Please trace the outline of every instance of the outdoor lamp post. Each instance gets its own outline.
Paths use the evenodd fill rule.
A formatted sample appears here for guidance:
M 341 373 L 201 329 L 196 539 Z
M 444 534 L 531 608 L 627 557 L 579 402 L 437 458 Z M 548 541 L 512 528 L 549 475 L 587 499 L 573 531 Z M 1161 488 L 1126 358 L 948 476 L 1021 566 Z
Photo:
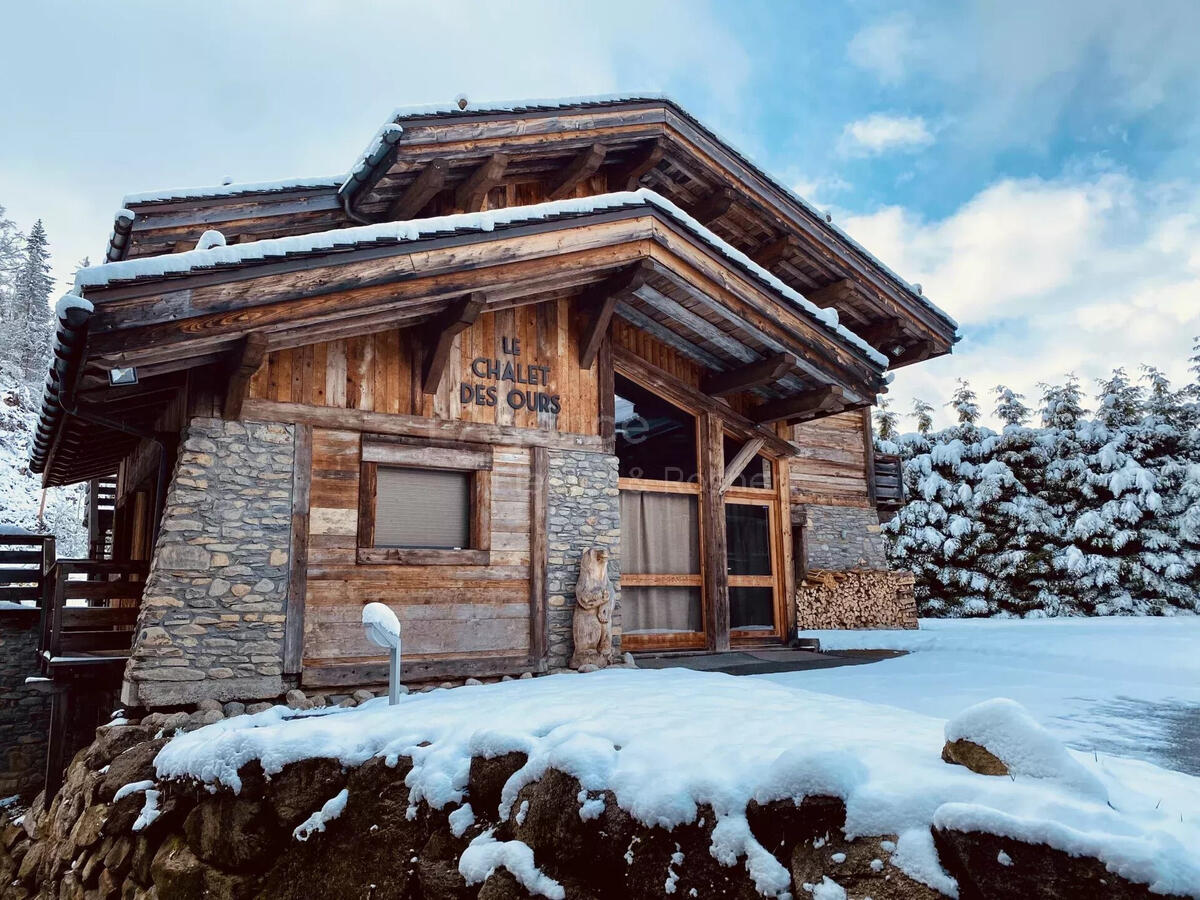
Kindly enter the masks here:
M 383 603 L 373 602 L 365 605 L 362 612 L 362 622 L 369 640 L 376 645 L 389 649 L 389 705 L 397 705 L 400 694 L 401 649 L 401 626 L 395 613 Z

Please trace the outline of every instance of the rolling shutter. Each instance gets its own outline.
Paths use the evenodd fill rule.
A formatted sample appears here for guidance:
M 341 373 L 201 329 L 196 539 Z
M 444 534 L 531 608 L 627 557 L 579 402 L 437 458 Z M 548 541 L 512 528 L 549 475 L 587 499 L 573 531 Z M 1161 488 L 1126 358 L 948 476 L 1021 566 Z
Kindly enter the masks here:
M 470 547 L 470 505 L 472 473 L 465 471 L 451 471 L 378 466 L 377 470 L 374 542 L 376 547 L 457 549 Z

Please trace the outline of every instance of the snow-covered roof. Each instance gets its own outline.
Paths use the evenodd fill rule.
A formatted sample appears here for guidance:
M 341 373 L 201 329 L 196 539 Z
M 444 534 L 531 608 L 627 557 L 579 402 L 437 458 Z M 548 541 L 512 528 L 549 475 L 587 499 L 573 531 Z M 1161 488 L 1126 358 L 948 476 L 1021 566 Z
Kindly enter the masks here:
M 78 270 L 75 283 L 76 291 L 127 280 L 182 275 L 198 269 L 245 264 L 292 255 L 337 250 L 368 243 L 414 241 L 433 234 L 454 231 L 490 232 L 499 226 L 643 205 L 661 210 L 727 258 L 742 267 L 811 318 L 866 355 L 873 363 L 886 368 L 889 359 L 840 323 L 836 310 L 820 308 L 664 197 L 646 188 L 631 192 L 621 192 L 521 206 L 396 222 L 388 222 L 195 250 L 102 264 Z
M 171 188 L 126 195 L 123 200 L 124 206 L 175 200 L 220 198 L 243 194 L 270 193 L 304 189 L 337 188 L 345 179 L 345 175 L 301 177 L 270 181 L 221 184 L 223 185 Z

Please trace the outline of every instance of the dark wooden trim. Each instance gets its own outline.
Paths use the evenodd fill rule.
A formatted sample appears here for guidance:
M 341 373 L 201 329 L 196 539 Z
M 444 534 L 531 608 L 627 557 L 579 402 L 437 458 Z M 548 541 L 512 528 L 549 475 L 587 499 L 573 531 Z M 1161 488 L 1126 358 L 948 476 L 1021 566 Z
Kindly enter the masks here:
M 530 543 L 530 658 L 537 662 L 539 670 L 545 668 L 548 651 L 546 597 L 548 550 L 547 522 L 548 454 L 547 448 L 537 447 L 531 450 Z
M 829 414 L 845 408 L 847 404 L 843 389 L 835 385 L 824 385 L 790 397 L 768 402 L 752 408 L 749 413 L 752 420 L 761 424 L 765 424 L 783 420 L 796 421 L 819 417 L 823 414 Z
M 640 185 L 640 179 L 659 164 L 665 155 L 665 144 L 662 139 L 658 139 L 644 149 L 634 153 L 626 164 L 609 173 L 608 182 L 610 191 L 627 191 L 636 190 Z
M 472 500 L 470 530 L 471 549 L 481 551 L 491 551 L 492 475 L 490 464 L 487 469 L 476 470 L 471 480 Z
M 500 182 L 508 165 L 509 159 L 507 155 L 500 153 L 495 153 L 478 166 L 458 187 L 455 194 L 455 206 L 466 212 L 476 212 L 480 210 L 488 192 Z
M 872 507 L 877 505 L 877 491 L 873 439 L 873 429 L 870 407 L 864 407 L 861 411 L 863 425 L 862 432 L 864 444 L 864 463 L 868 500 Z
M 377 489 L 377 464 L 370 462 L 360 462 L 358 523 L 357 534 L 357 545 L 359 549 L 374 547 L 375 500 Z
M 580 183 L 595 173 L 603 163 L 608 149 L 602 144 L 596 143 L 582 150 L 558 173 L 554 187 L 547 192 L 547 200 L 557 200 L 569 197 Z
M 383 219 L 390 221 L 401 221 L 416 217 L 433 198 L 437 194 L 443 189 L 449 169 L 448 159 L 438 157 L 429 161 L 415 178 L 389 205 Z
M 291 543 L 289 555 L 289 574 L 283 650 L 283 670 L 285 675 L 298 674 L 302 669 L 305 606 L 306 601 L 312 462 L 312 427 L 304 425 L 295 425 L 292 501 Z
M 260 367 L 267 353 L 268 339 L 263 332 L 250 332 L 240 342 L 230 359 L 228 379 L 222 408 L 224 419 L 235 420 L 240 417 L 244 401 L 248 393 L 251 379 Z
M 578 303 L 578 309 L 592 312 L 590 321 L 580 334 L 579 364 L 581 369 L 590 369 L 595 361 L 601 345 L 607 335 L 610 322 L 620 300 L 625 296 L 637 290 L 653 272 L 653 265 L 646 259 L 611 276 L 584 291 Z
M 705 394 L 717 397 L 750 390 L 779 380 L 791 370 L 793 363 L 792 358 L 789 354 L 781 352 L 772 354 L 760 360 L 721 373 L 708 373 L 702 378 L 700 388 Z
M 516 675 L 538 669 L 537 661 L 527 656 L 473 654 L 469 657 L 453 659 L 402 658 L 402 681 L 409 683 L 440 679 Z M 305 667 L 301 676 L 301 684 L 306 687 L 328 687 L 387 683 L 389 666 L 386 661 L 365 660 L 359 663 Z
M 453 302 L 427 326 L 426 333 L 430 348 L 424 360 L 422 376 L 422 391 L 427 394 L 435 394 L 441 381 L 455 337 L 474 323 L 486 305 L 485 295 L 480 292 L 473 292 Z
M 604 441 L 598 436 L 511 426 L 503 426 L 393 414 L 252 399 L 247 399 L 242 417 L 259 421 L 309 424 L 316 427 L 423 438 L 442 439 L 523 447 L 542 446 L 559 449 L 604 451 Z
M 485 549 L 441 549 L 419 548 L 369 547 L 359 546 L 356 553 L 356 563 L 363 565 L 449 566 L 490 566 L 491 552 Z
M 727 540 L 723 497 L 721 486 L 724 471 L 723 448 L 724 427 L 720 417 L 704 412 L 700 417 L 701 522 L 704 583 L 704 601 L 707 607 L 707 647 L 713 652 L 724 652 L 730 649 L 729 605 L 727 565 Z

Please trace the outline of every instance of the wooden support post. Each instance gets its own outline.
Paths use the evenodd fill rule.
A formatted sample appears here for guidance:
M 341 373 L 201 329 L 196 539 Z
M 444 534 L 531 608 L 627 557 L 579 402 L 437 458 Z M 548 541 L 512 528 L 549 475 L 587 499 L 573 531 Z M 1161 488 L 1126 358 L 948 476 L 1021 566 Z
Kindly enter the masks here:
M 456 301 L 443 313 L 434 319 L 428 326 L 428 344 L 430 348 L 425 358 L 422 377 L 422 391 L 427 394 L 436 394 L 449 357 L 449 352 L 455 337 L 473 324 L 487 303 L 482 292 L 473 292 Z
M 665 155 L 665 145 L 659 140 L 640 150 L 636 150 L 629 160 L 622 166 L 614 170 L 609 176 L 609 189 L 613 191 L 630 191 L 638 189 L 642 177 L 658 165 Z
M 458 188 L 455 195 L 455 206 L 465 212 L 476 212 L 481 210 L 488 191 L 500 183 L 509 161 L 507 155 L 496 152 L 474 170 Z
M 580 368 L 585 370 L 590 369 L 595 361 L 618 303 L 625 296 L 641 287 L 653 270 L 649 260 L 643 261 L 625 269 L 586 290 L 581 297 L 578 308 L 582 310 L 594 309 L 590 322 L 581 331 L 579 360 Z
M 731 209 L 737 197 L 736 192 L 729 188 L 721 188 L 708 195 L 692 212 L 693 217 L 702 224 L 707 225 L 717 220 Z
M 235 420 L 240 418 L 243 405 L 249 390 L 250 382 L 265 358 L 267 350 L 267 336 L 261 332 L 251 332 L 242 340 L 230 358 L 228 379 L 222 411 L 223 417 L 227 420 Z
M 398 197 L 394 199 L 387 209 L 385 216 L 386 221 L 399 221 L 415 218 L 444 186 L 449 167 L 448 161 L 443 158 L 437 158 L 430 161 Z
M 728 651 L 730 647 L 730 620 L 728 586 L 727 542 L 724 501 L 721 485 L 724 473 L 722 419 L 706 413 L 700 416 L 701 520 L 704 597 L 707 614 L 707 649 L 714 652 Z
M 556 176 L 555 184 L 547 193 L 547 200 L 559 200 L 570 196 L 578 185 L 597 171 L 606 157 L 607 149 L 604 145 L 597 143 L 579 152 Z
M 305 605 L 306 598 L 312 463 L 312 426 L 297 424 L 295 428 L 288 594 L 287 599 L 283 651 L 283 671 L 285 675 L 300 674 L 302 667 Z
M 598 355 L 597 386 L 599 397 L 599 417 L 597 433 L 603 441 L 607 453 L 615 453 L 615 377 L 612 347 L 612 339 L 609 335 L 602 343 Z
M 744 444 L 742 448 L 726 466 L 719 491 L 723 494 L 731 488 L 733 484 L 753 458 L 765 445 L 765 439 L 759 438 L 753 438 Z
M 792 367 L 792 359 L 789 354 L 781 352 L 769 355 L 765 358 L 725 372 L 706 374 L 701 381 L 701 391 L 710 396 L 718 397 L 749 390 L 777 381 L 788 373 Z
M 797 247 L 796 239 L 790 235 L 785 235 L 769 242 L 750 254 L 751 258 L 759 265 L 766 269 L 770 270 L 780 262 L 792 254 Z
M 70 699 L 69 688 L 64 684 L 55 684 L 51 694 L 50 705 L 50 719 L 47 743 L 44 791 L 46 810 L 62 786 L 66 763 L 67 742 L 69 736 L 70 714 Z
M 771 401 L 753 408 L 749 412 L 749 416 L 753 421 L 762 424 L 785 420 L 792 422 L 818 417 L 822 414 L 835 412 L 846 406 L 845 392 L 841 387 L 834 385 L 825 385 L 787 398 Z
M 546 612 L 546 581 L 548 554 L 546 527 L 548 511 L 547 504 L 548 478 L 548 450 L 543 447 L 536 447 L 531 450 L 530 543 L 530 659 L 538 671 L 545 671 L 548 648 Z
M 877 507 L 877 489 L 875 467 L 871 407 L 865 407 L 861 410 L 862 420 L 862 428 L 864 447 L 864 463 L 867 488 L 868 500 L 872 507 Z

